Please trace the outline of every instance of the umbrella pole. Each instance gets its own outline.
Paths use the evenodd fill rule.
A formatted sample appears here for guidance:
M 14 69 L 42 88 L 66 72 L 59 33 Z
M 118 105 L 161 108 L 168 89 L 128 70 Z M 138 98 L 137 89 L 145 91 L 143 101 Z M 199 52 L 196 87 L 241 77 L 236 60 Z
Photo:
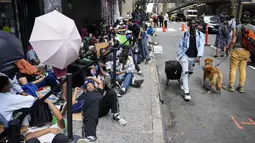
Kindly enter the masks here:
M 117 47 L 113 47 L 113 88 L 117 87 L 116 86 L 116 55 L 118 48 Z
M 72 73 L 67 73 L 67 100 L 67 123 L 68 139 L 68 143 L 76 143 L 78 139 L 82 138 L 82 137 L 75 135 L 73 135 L 73 131 L 72 116 Z

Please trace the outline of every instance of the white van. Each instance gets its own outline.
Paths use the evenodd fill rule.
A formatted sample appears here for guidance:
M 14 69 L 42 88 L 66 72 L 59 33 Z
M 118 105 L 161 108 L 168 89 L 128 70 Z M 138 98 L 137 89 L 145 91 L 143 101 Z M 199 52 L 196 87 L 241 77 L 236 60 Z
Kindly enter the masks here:
M 197 17 L 197 10 L 184 10 L 184 14 L 187 20 L 190 19 L 196 19 Z

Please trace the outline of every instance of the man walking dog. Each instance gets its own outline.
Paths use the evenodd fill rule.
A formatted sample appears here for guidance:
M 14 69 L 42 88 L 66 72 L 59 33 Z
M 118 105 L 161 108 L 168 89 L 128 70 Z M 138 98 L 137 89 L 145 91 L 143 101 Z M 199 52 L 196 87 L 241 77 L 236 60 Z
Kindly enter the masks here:
M 177 57 L 176 59 L 181 62 L 182 68 L 182 76 L 180 82 L 181 89 L 184 90 L 184 98 L 186 101 L 190 101 L 191 99 L 189 86 L 188 82 L 189 78 L 189 75 L 193 73 L 193 68 L 195 65 L 195 63 L 199 63 L 201 57 L 203 57 L 204 51 L 204 46 L 205 42 L 204 38 L 204 34 L 196 29 L 196 21 L 193 19 L 188 22 L 188 26 L 190 27 L 190 30 L 184 33 L 179 44 L 177 55 Z

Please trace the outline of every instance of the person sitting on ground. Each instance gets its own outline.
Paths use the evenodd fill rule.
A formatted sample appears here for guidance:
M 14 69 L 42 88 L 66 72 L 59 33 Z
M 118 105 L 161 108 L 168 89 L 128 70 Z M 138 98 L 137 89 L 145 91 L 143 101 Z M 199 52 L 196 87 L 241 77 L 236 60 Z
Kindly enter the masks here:
M 144 81 L 145 80 L 135 80 L 134 74 L 133 74 L 135 70 L 135 64 L 133 62 L 133 58 L 130 56 L 129 56 L 127 52 L 122 52 L 120 56 L 120 59 L 117 61 L 116 76 L 117 74 L 116 79 L 121 82 L 122 82 L 121 89 L 118 95 L 118 97 L 121 97 L 126 93 L 129 86 L 130 84 L 133 87 L 137 87 L 137 88 L 141 86 Z
M 103 88 L 103 84 L 101 80 L 100 80 L 95 77 L 87 77 L 87 78 L 84 85 L 84 92 L 82 95 L 77 98 L 78 93 L 80 92 L 80 88 L 75 88 L 72 98 L 73 96 L 72 101 L 73 105 L 78 102 L 80 101 L 84 102 L 84 105 L 82 113 L 83 118 L 83 122 L 82 133 L 84 139 L 82 139 L 78 140 L 78 143 L 81 143 L 85 141 L 90 142 L 96 141 L 97 137 L 96 134 L 96 130 L 98 122 L 98 118 L 105 116 L 109 113 L 110 109 L 113 114 L 113 120 L 118 122 L 120 125 L 125 126 L 127 122 L 126 123 L 125 119 L 120 116 L 119 109 L 119 104 L 116 92 L 113 90 L 109 90 L 105 92 Z M 95 85 L 95 82 L 98 86 L 98 89 Z
M 0 76 L 4 76 L 8 77 L 10 83 L 11 89 L 10 93 L 14 94 L 18 94 L 26 96 L 30 95 L 29 94 L 25 92 L 24 91 L 17 80 L 16 76 L 15 75 L 13 79 L 11 79 L 6 75 L 4 73 L 0 73 Z
M 147 29 L 146 34 L 149 35 L 154 36 L 155 35 L 155 31 L 152 27 L 152 26 L 149 25 Z
M 109 55 L 105 55 L 107 54 L 107 50 L 105 48 L 101 48 L 103 49 L 100 49 L 100 54 L 101 58 L 98 63 L 99 67 L 99 75 L 101 80 L 105 83 L 104 86 L 104 88 L 106 84 L 107 88 L 111 88 L 111 77 L 109 73 L 106 69 L 106 64 L 108 64 L 113 61 L 113 55 L 111 52 Z
M 30 108 L 33 104 L 35 102 L 35 98 L 32 96 L 25 96 L 18 94 L 14 94 L 10 92 L 11 90 L 11 84 L 7 76 L 0 75 L 0 114 L 2 114 L 7 121 L 9 121 L 13 119 L 12 114 L 13 116 L 14 111 L 24 108 Z

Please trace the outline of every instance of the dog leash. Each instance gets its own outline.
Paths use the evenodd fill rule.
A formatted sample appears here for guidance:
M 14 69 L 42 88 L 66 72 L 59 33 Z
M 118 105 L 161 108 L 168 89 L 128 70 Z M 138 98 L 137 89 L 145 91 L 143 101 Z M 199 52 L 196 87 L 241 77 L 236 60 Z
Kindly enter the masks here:
M 192 71 L 195 71 L 195 70 L 200 69 L 204 70 L 205 66 L 200 66 L 200 60 L 198 63 L 198 67 L 195 68 L 194 67 Z M 217 64 L 214 66 L 216 68 L 217 67 L 228 58 L 229 55 L 227 56 Z M 189 74 L 191 71 L 186 72 L 185 74 Z
M 218 67 L 221 63 L 227 59 L 229 55 L 227 55 L 224 59 L 219 62 L 215 67 Z

